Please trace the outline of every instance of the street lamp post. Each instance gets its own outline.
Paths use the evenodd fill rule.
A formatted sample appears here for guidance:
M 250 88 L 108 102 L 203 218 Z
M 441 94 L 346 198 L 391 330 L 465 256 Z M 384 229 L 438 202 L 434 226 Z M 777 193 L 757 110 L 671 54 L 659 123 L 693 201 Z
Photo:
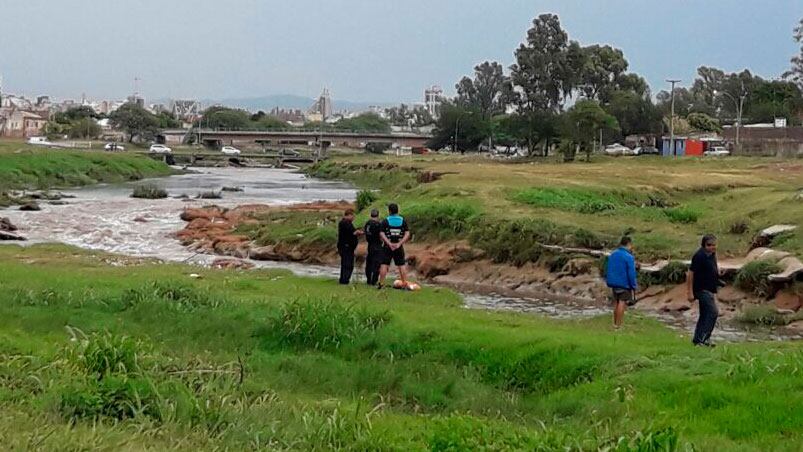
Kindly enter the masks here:
M 736 136 L 735 143 L 737 149 L 740 149 L 740 131 L 742 124 L 743 114 L 743 110 L 744 102 L 747 96 L 747 93 L 744 88 L 744 84 L 742 81 L 741 86 L 741 90 L 738 101 L 732 94 L 725 91 L 720 92 L 715 90 L 714 93 L 715 96 L 720 93 L 728 97 L 733 101 L 735 106 L 737 110 Z
M 671 83 L 671 107 L 670 130 L 670 147 L 672 156 L 677 157 L 676 148 L 674 131 L 675 117 L 675 84 L 680 82 L 682 80 L 672 79 L 668 79 L 667 82 Z

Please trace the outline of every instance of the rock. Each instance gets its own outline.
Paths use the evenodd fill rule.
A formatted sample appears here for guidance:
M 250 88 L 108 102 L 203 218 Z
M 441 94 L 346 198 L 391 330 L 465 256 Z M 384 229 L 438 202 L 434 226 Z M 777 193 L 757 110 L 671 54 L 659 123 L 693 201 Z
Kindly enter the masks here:
M 799 321 L 797 321 L 793 322 L 788 325 L 787 324 L 787 328 L 794 330 L 803 332 L 803 320 Z
M 569 276 L 588 275 L 598 273 L 597 260 L 586 258 L 575 258 L 568 261 L 560 272 L 560 275 L 571 275 Z
M 209 206 L 211 207 L 199 208 L 185 208 L 180 217 L 184 221 L 190 222 L 196 219 L 202 218 L 210 221 L 216 218 L 221 218 L 223 215 L 223 211 L 219 208 L 215 206 Z
M 41 207 L 35 202 L 27 202 L 29 203 L 22 204 L 19 208 L 20 211 L 40 211 Z
M 242 270 L 254 268 L 254 264 L 239 259 L 229 258 L 217 258 L 212 263 L 212 267 L 219 269 L 235 269 Z
M 57 200 L 55 201 L 48 201 L 49 206 L 50 205 L 59 206 L 68 205 L 68 203 L 64 201 Z
M 227 192 L 242 192 L 245 190 L 241 187 L 231 187 L 225 186 L 221 188 L 222 191 Z
M 190 278 L 195 279 L 202 279 L 202 275 L 194 273 L 193 273 L 189 275 Z
M 751 249 L 766 247 L 770 245 L 775 237 L 784 233 L 793 231 L 797 229 L 797 225 L 774 225 L 759 232 L 754 238 L 751 247 Z
M 147 223 L 148 221 L 148 220 L 141 216 L 137 216 L 131 221 L 141 223 Z
M 16 231 L 19 229 L 7 218 L 3 217 L 1 218 L 0 219 L 0 231 L 11 232 Z
M 419 275 L 425 278 L 429 279 L 449 273 L 452 262 L 449 256 L 432 252 L 425 252 L 415 255 L 415 268 Z
M 778 263 L 784 270 L 780 273 L 769 276 L 768 280 L 775 282 L 784 282 L 791 281 L 797 278 L 798 275 L 803 274 L 803 263 L 797 257 L 789 256 L 779 260 Z
M 651 286 L 646 289 L 638 294 L 640 298 L 644 298 L 653 297 L 661 294 L 666 291 L 666 287 L 657 285 L 655 286 Z
M 254 260 L 265 261 L 277 261 L 281 260 L 281 256 L 275 251 L 275 246 L 267 246 L 250 248 L 249 253 L 249 258 Z
M 792 311 L 792 313 L 799 311 L 803 305 L 803 301 L 799 295 L 787 290 L 777 292 L 775 299 L 772 301 L 777 311 L 784 310 Z
M 0 241 L 25 241 L 28 240 L 24 237 L 14 233 L 0 230 Z
M 739 304 L 748 299 L 752 298 L 751 296 L 733 286 L 729 285 L 724 287 L 720 288 L 717 294 L 717 300 L 722 303 L 727 304 Z

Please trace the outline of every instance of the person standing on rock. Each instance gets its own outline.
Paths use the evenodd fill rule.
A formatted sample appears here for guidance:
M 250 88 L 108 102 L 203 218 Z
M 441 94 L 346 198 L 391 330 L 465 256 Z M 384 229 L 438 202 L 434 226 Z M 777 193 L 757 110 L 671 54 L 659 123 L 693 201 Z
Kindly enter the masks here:
M 609 256 L 607 264 L 606 279 L 607 286 L 612 289 L 612 301 L 614 304 L 614 328 L 619 329 L 622 325 L 625 311 L 627 306 L 632 306 L 635 302 L 635 294 L 638 289 L 635 258 L 632 253 L 632 239 L 626 235 L 620 242 L 620 247 Z
M 355 229 L 353 223 L 354 217 L 354 213 L 353 209 L 348 209 L 344 212 L 344 216 L 339 223 L 338 228 L 338 236 L 337 249 L 341 259 L 339 283 L 345 285 L 349 284 L 354 268 L 355 251 L 358 244 L 358 237 L 362 232 Z
M 383 245 L 382 258 L 379 279 L 377 286 L 380 290 L 383 288 L 385 279 L 389 270 L 391 262 L 395 263 L 399 271 L 401 281 L 406 288 L 407 284 L 407 272 L 405 251 L 403 245 L 408 242 L 411 236 L 409 228 L 404 218 L 399 213 L 399 208 L 397 204 L 393 203 L 388 205 L 389 216 L 382 221 L 380 235 Z
M 381 233 L 382 224 L 379 218 L 379 211 L 373 208 L 370 213 L 370 218 L 366 223 L 363 229 L 367 244 L 367 252 L 365 266 L 366 281 L 368 285 L 374 286 L 378 283 L 383 250 L 382 249 L 383 244 L 380 233 Z
M 699 316 L 694 333 L 693 344 L 697 346 L 705 346 L 712 347 L 713 345 L 710 341 L 711 335 L 715 326 L 719 313 L 716 301 L 716 295 L 720 285 L 718 264 L 716 255 L 717 239 L 714 235 L 705 235 L 702 239 L 700 248 L 692 258 L 690 269 L 687 273 L 687 295 L 690 302 L 697 300 L 699 304 Z

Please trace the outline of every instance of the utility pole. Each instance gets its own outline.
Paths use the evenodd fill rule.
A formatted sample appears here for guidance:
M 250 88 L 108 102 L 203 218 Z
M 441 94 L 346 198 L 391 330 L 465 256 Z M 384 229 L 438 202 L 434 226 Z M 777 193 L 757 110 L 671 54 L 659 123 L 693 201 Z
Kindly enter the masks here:
M 676 148 L 674 131 L 675 117 L 675 84 L 680 82 L 682 80 L 674 79 L 666 79 L 667 82 L 671 83 L 671 107 L 670 130 L 670 143 L 671 153 L 673 157 L 677 157 Z
M 742 80 L 741 85 L 741 91 L 738 100 L 732 95 L 725 91 L 714 91 L 715 96 L 720 93 L 730 98 L 734 103 L 737 110 L 736 131 L 736 137 L 735 141 L 736 149 L 739 150 L 740 148 L 740 130 L 742 125 L 743 115 L 743 110 L 744 102 L 748 94 L 744 87 L 744 83 Z

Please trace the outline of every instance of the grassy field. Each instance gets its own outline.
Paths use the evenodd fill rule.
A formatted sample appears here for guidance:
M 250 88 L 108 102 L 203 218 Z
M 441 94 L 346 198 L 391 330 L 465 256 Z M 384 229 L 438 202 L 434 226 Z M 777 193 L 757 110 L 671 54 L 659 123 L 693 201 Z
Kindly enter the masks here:
M 803 447 L 803 352 L 798 344 L 761 343 L 724 345 L 712 350 L 691 347 L 688 340 L 648 319 L 629 317 L 624 332 L 611 332 L 608 318 L 559 322 L 531 316 L 465 310 L 456 295 L 442 288 L 413 293 L 338 286 L 334 280 L 299 278 L 284 271 L 226 272 L 163 264 L 144 263 L 47 244 L 28 248 L 0 247 L 0 443 L 8 450 L 254 450 L 445 450 L 798 451 Z
M 596 157 L 591 163 L 563 163 L 543 161 L 516 164 L 497 162 L 482 158 L 429 156 L 405 158 L 363 155 L 336 158 L 310 170 L 316 176 L 350 180 L 365 189 L 378 190 L 379 198 L 373 205 L 381 207 L 390 201 L 398 201 L 408 217 L 415 216 L 414 230 L 421 225 L 434 230 L 436 237 L 468 238 L 474 230 L 491 220 L 497 227 L 519 222 L 525 230 L 527 221 L 549 223 L 558 231 L 579 230 L 591 242 L 611 247 L 622 234 L 629 233 L 634 237 L 637 252 L 642 259 L 666 258 L 685 259 L 697 248 L 701 234 L 714 233 L 720 237 L 720 254 L 739 256 L 746 252 L 754 234 L 765 227 L 776 224 L 803 224 L 803 202 L 799 195 L 803 189 L 803 162 L 744 158 L 711 159 L 687 158 L 675 160 L 657 157 L 617 158 Z M 803 229 L 778 239 L 772 246 L 803 256 Z M 441 179 L 431 183 L 419 183 L 417 174 L 429 171 L 444 174 Z M 447 219 L 446 224 L 430 224 L 434 216 Z M 562 242 L 557 235 L 553 241 Z
M 162 163 L 146 157 L 122 153 L 114 154 L 100 151 L 49 149 L 45 149 L 14 141 L 0 141 L 0 190 L 23 189 L 44 189 L 86 185 L 104 182 L 119 182 L 167 175 L 171 174 L 171 169 Z

